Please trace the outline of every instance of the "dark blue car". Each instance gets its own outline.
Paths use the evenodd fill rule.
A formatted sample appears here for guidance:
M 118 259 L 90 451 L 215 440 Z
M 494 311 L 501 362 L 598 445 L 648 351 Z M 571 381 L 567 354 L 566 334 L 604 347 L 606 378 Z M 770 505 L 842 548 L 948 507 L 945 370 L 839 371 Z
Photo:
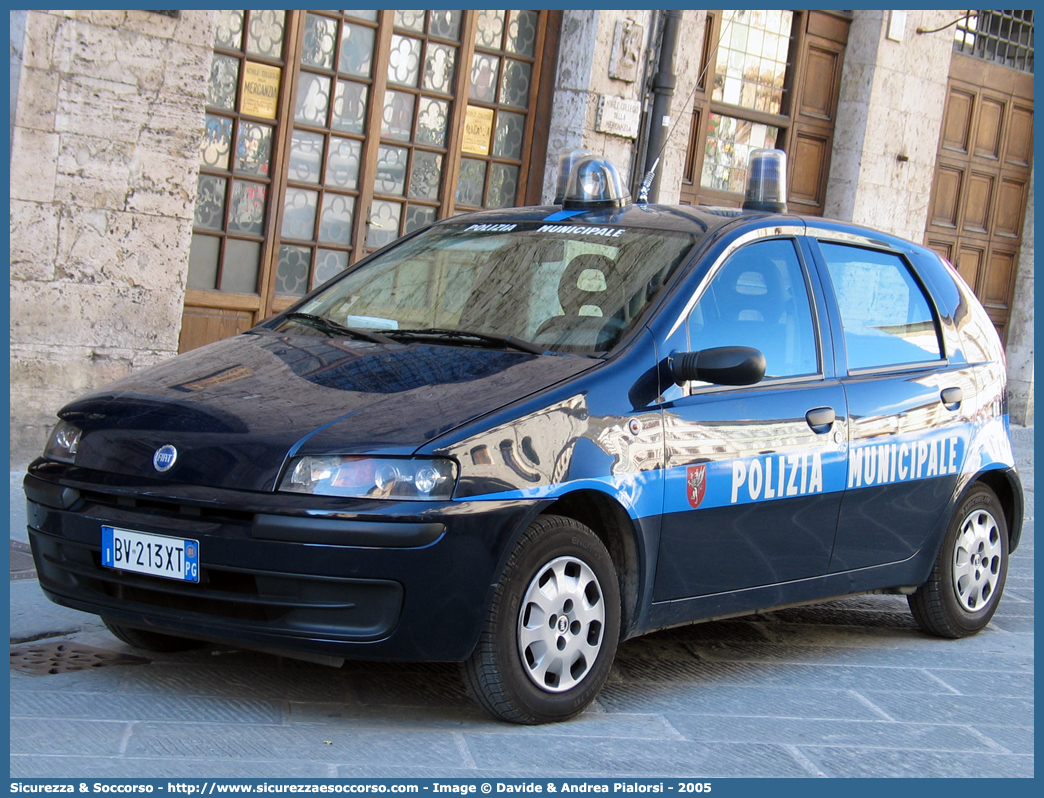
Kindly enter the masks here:
M 904 593 L 920 626 L 953 639 L 981 630 L 995 613 L 1022 526 L 1023 495 L 1009 438 L 1003 349 L 987 315 L 952 267 L 924 247 L 851 225 L 772 212 L 621 203 L 611 167 L 588 158 L 561 206 L 485 212 L 438 223 L 381 251 L 250 331 L 146 369 L 66 405 L 44 453 L 25 477 L 29 530 L 41 587 L 57 603 L 100 615 L 116 637 L 136 647 L 166 651 L 211 640 L 311 657 L 458 661 L 469 690 L 486 709 L 509 721 L 533 723 L 569 719 L 591 703 L 609 672 L 618 642 L 656 629 L 864 592 Z

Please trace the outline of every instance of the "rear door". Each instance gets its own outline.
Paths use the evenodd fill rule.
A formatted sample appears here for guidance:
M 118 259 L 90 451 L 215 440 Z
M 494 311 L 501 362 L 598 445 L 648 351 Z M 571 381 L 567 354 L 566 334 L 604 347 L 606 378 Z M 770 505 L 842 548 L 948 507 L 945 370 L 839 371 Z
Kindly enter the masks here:
M 861 242 L 809 238 L 826 285 L 837 298 L 834 325 L 843 332 L 836 340 L 836 361 L 848 404 L 849 426 L 848 474 L 830 570 L 836 572 L 905 560 L 921 549 L 952 495 L 964 461 L 968 418 L 965 409 L 974 405 L 975 380 L 966 362 L 950 362 L 944 349 L 940 313 L 905 253 L 869 241 Z

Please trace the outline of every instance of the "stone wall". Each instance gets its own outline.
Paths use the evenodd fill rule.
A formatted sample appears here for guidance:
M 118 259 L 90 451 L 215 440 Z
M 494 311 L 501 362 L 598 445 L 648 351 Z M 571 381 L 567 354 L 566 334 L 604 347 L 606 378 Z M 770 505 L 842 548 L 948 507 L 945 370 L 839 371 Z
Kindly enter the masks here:
M 629 184 L 634 140 L 629 138 L 598 132 L 596 128 L 600 94 L 632 100 L 641 101 L 647 46 L 655 15 L 649 11 L 626 11 L 564 10 L 563 15 L 560 48 L 548 138 L 547 159 L 544 178 L 543 199 L 547 204 L 553 200 L 557 185 L 559 152 L 566 148 L 582 148 L 609 158 L 619 172 L 625 186 Z M 609 69 L 617 21 L 628 19 L 643 27 L 638 60 L 637 80 L 631 82 L 610 78 Z
M 58 407 L 77 395 L 176 353 L 184 294 L 213 31 L 210 11 L 183 11 L 177 18 L 144 11 L 29 11 L 25 17 L 25 37 L 11 155 L 11 462 L 23 463 L 40 452 Z
M 935 29 L 959 17 L 960 11 L 908 11 L 856 10 L 851 25 L 844 64 L 825 204 L 825 216 L 866 225 L 917 242 L 923 241 L 945 101 L 953 35 L 952 27 L 932 34 L 916 34 L 916 28 Z M 888 38 L 890 14 L 907 14 L 900 42 Z
M 642 169 L 644 161 L 637 163 L 636 139 L 598 131 L 597 126 L 600 96 L 616 97 L 641 103 L 647 86 L 657 68 L 659 31 L 656 13 L 646 10 L 566 10 L 563 16 L 559 62 L 548 139 L 548 157 L 544 180 L 543 201 L 551 203 L 556 190 L 559 152 L 565 148 L 583 148 L 608 157 L 617 168 L 626 188 L 631 185 L 632 167 Z M 691 120 L 692 92 L 699 71 L 706 11 L 687 11 L 683 14 L 675 55 L 675 71 L 677 82 L 671 102 L 669 122 L 671 131 L 661 163 L 660 203 L 678 203 Z M 619 22 L 628 22 L 642 26 L 636 81 L 624 81 L 611 76 Z

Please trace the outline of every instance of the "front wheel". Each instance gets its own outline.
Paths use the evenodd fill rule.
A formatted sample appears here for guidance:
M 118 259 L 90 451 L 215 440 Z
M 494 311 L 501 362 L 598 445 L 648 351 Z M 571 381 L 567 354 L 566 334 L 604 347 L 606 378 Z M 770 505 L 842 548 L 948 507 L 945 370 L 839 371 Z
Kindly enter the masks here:
M 566 720 L 581 713 L 592 702 L 608 676 L 617 648 L 620 623 L 619 587 L 613 562 L 601 541 L 588 527 L 568 517 L 542 516 L 526 529 L 510 558 L 498 587 L 477 647 L 461 668 L 463 679 L 474 699 L 495 717 L 515 723 L 534 724 Z
M 1008 532 L 1002 506 L 994 493 L 987 485 L 977 484 L 972 486 L 961 501 L 951 521 L 932 572 L 927 582 L 907 599 L 915 619 L 922 629 L 937 636 L 954 639 L 974 634 L 987 625 L 997 608 L 1005 583 L 1008 561 Z

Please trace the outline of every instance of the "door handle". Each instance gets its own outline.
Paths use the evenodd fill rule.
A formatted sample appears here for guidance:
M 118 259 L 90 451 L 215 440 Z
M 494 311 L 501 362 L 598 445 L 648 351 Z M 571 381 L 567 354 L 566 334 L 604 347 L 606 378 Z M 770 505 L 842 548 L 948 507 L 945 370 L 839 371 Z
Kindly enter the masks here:
M 805 417 L 807 422 L 812 430 L 818 434 L 826 433 L 830 431 L 831 426 L 836 418 L 836 413 L 832 407 L 820 407 L 808 411 Z
M 951 410 L 957 410 L 963 400 L 963 390 L 959 387 L 951 387 L 944 389 L 941 393 L 941 400 L 944 406 Z

